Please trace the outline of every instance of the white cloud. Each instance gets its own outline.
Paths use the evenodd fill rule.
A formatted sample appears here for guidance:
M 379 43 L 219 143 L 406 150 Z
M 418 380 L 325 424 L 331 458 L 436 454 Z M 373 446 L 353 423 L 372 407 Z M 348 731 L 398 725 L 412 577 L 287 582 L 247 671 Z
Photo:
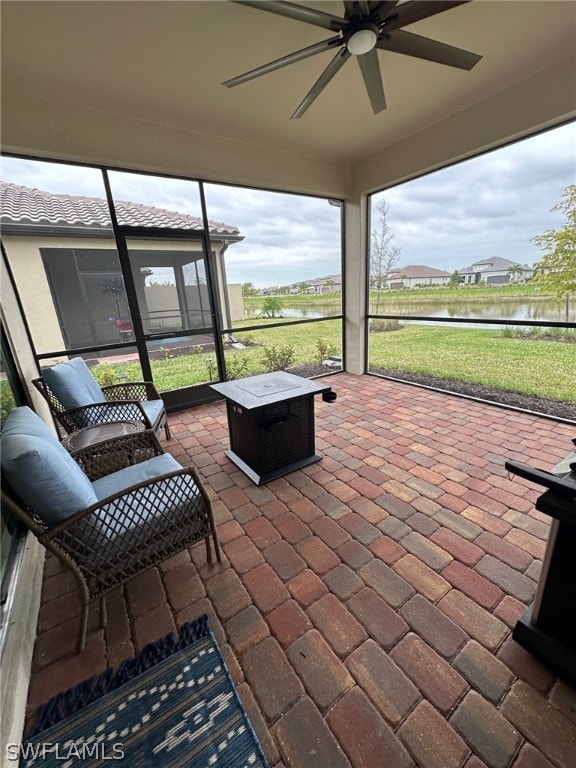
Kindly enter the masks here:
M 539 233 L 562 225 L 562 215 L 549 210 L 559 201 L 566 186 L 576 182 L 576 122 L 378 193 L 376 201 L 383 195 L 390 205 L 389 221 L 401 251 L 401 264 L 422 264 L 452 271 L 489 256 L 502 256 L 523 263 L 533 264 L 542 254 L 529 240 Z M 208 218 L 238 227 L 245 240 L 230 246 L 225 258 L 229 282 L 250 282 L 259 287 L 288 284 L 339 273 L 341 249 L 340 220 L 341 210 L 322 199 L 215 184 L 205 184 Z M 2 179 L 57 193 L 105 197 L 101 172 L 90 168 L 2 157 Z M 199 188 L 197 182 L 116 172 L 110 174 L 113 194 L 122 199 L 197 216 L 201 215 Z
M 535 235 L 563 225 L 562 213 L 550 211 L 559 202 L 566 186 L 576 183 L 576 123 L 572 123 L 383 191 L 373 197 L 377 201 L 383 197 L 389 202 L 389 224 L 396 237 L 395 244 L 402 249 L 400 260 L 402 265 L 422 264 L 450 271 L 467 266 L 481 258 L 499 256 L 523 263 L 533 264 L 543 253 L 530 242 Z

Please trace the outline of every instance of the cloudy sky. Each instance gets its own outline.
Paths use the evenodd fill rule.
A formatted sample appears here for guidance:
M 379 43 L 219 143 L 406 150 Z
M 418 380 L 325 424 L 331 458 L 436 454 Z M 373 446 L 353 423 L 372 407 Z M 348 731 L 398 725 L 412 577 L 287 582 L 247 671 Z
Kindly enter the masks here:
M 530 242 L 536 234 L 563 226 L 563 214 L 551 211 L 568 185 L 576 183 L 576 123 L 572 123 L 374 195 L 375 202 L 384 197 L 389 207 L 389 223 L 400 252 L 399 266 L 422 264 L 451 272 L 481 259 L 497 256 L 532 265 L 543 253 Z M 251 282 L 257 287 L 284 285 L 340 273 L 340 208 L 330 205 L 327 200 L 211 184 L 204 185 L 209 219 L 238 226 L 245 240 L 228 248 L 226 263 L 228 282 Z M 100 173 L 96 170 L 2 157 L 1 179 L 57 193 L 105 197 Z M 200 210 L 197 183 L 172 179 L 156 179 L 136 174 L 113 173 L 112 188 L 116 198 L 199 216 Z
M 529 241 L 546 230 L 561 228 L 564 223 L 564 214 L 550 210 L 559 202 L 566 187 L 576 182 L 576 122 L 567 125 L 395 187 L 375 196 L 376 201 L 383 196 L 389 207 L 389 224 L 395 236 L 394 245 L 401 248 L 400 265 L 422 264 L 450 271 L 467 266 L 478 260 L 496 256 L 531 265 L 544 253 Z

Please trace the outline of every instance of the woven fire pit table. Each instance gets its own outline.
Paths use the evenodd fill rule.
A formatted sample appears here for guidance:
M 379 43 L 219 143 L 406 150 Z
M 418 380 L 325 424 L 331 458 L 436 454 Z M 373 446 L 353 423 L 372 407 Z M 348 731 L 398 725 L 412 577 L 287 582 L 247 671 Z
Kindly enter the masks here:
M 331 387 L 285 372 L 275 372 L 217 384 L 209 385 L 226 398 L 226 402 L 231 450 L 225 453 L 255 484 L 260 485 L 317 461 L 322 458 L 315 453 L 314 412 L 314 395 L 322 394 L 324 400 L 331 402 L 337 398 Z

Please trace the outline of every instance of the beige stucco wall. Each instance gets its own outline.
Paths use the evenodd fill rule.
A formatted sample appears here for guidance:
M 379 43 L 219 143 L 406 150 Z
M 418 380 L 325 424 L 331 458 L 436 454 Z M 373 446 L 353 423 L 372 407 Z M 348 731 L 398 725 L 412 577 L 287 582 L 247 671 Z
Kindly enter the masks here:
M 47 238 L 17 237 L 3 236 L 3 241 L 24 309 L 25 315 L 32 334 L 37 351 L 41 353 L 61 349 L 65 347 L 41 257 L 40 248 L 48 245 Z M 49 241 L 49 247 L 70 247 L 70 241 L 60 238 Z M 86 241 L 85 247 L 96 247 Z
M 0 765 L 5 765 L 5 744 L 20 741 L 24 722 L 26 701 L 39 606 L 44 550 L 30 534 L 26 542 L 20 573 L 15 591 L 0 673 L 0 698 L 1 724 Z M 0 276 L 2 322 L 13 350 L 17 355 L 17 363 L 22 381 L 27 383 L 37 375 L 37 369 L 28 340 L 25 327 L 19 312 L 9 273 L 2 257 Z M 34 391 L 29 393 L 31 403 L 48 424 L 52 424 L 48 409 L 41 397 Z
M 242 321 L 244 318 L 244 305 L 241 284 L 228 284 L 228 298 L 230 313 L 230 322 Z
M 12 284 L 12 280 L 3 258 L 1 262 L 0 283 L 0 302 L 2 322 L 8 336 L 9 342 L 16 357 L 21 380 L 27 388 L 30 403 L 39 414 L 47 423 L 52 424 L 51 416 L 47 405 L 42 397 L 29 382 L 38 375 L 38 370 L 28 338 L 25 325 L 21 315 Z
M 39 354 L 66 348 L 39 249 L 73 248 L 86 249 L 105 249 L 116 250 L 114 239 L 35 236 L 4 236 L 3 241 L 37 351 Z M 145 291 L 144 307 L 148 303 L 150 310 L 166 310 L 171 316 L 178 304 L 175 286 L 154 285 L 145 288 L 136 286 Z M 171 251 L 178 249 L 196 252 L 201 249 L 201 241 L 181 241 L 154 242 L 138 241 L 138 250 Z M 243 311 L 241 299 L 235 303 L 235 312 Z M 219 255 L 218 244 L 213 242 L 212 247 L 218 258 Z M 243 315 L 232 319 L 242 319 Z
M 529 78 L 453 115 L 448 119 L 440 122 L 358 163 L 353 170 L 353 188 L 355 194 L 363 194 L 383 189 L 389 186 L 499 146 L 576 117 L 576 56 L 571 56 Z

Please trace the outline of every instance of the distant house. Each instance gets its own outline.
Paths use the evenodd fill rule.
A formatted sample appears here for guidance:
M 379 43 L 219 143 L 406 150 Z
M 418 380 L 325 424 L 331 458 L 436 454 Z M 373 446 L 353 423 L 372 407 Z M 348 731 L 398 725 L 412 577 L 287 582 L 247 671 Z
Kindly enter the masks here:
M 477 284 L 482 282 L 493 285 L 502 285 L 517 282 L 522 282 L 531 278 L 534 274 L 534 269 L 527 265 L 522 265 L 516 262 L 500 257 L 495 257 L 478 261 L 466 268 L 458 270 L 460 282 L 464 284 Z
M 392 271 L 386 276 L 385 285 L 386 289 L 398 289 L 415 288 L 434 285 L 438 286 L 447 285 L 451 277 L 451 273 L 441 270 L 423 265 L 409 265 Z
M 307 282 L 308 287 L 306 289 L 308 293 L 317 295 L 322 294 L 337 293 L 341 293 L 342 289 L 342 278 L 341 274 L 337 274 L 311 280 Z

